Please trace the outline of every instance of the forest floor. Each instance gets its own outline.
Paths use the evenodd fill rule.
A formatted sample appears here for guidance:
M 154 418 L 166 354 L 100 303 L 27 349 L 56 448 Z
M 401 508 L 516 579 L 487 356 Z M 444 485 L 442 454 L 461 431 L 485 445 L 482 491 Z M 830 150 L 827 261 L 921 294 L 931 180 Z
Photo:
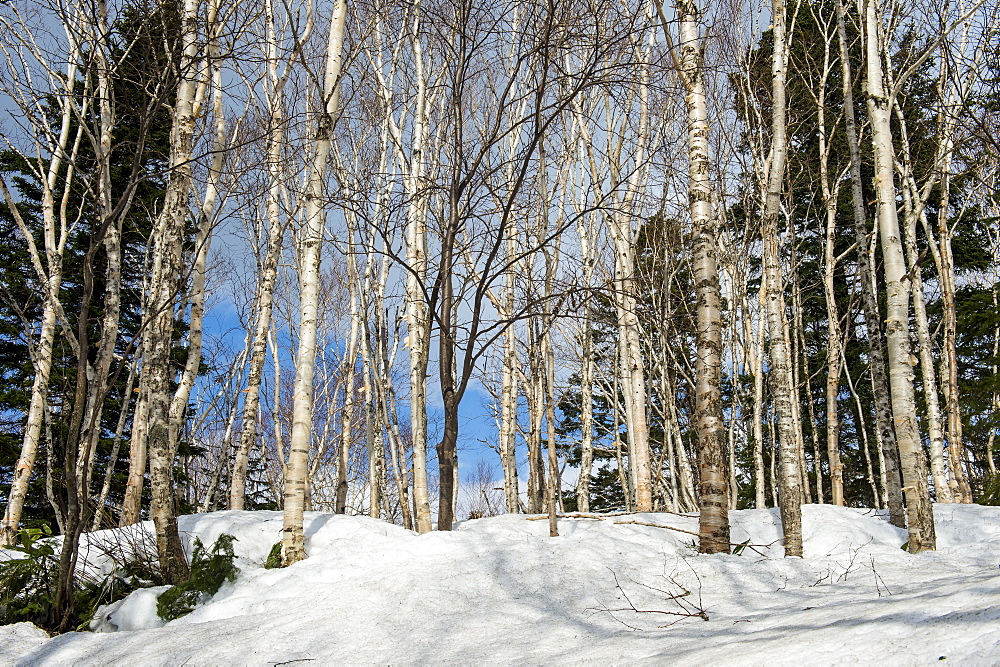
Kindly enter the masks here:
M 731 512 L 732 536 L 740 555 L 698 555 L 693 548 L 696 517 L 654 513 L 559 520 L 559 538 L 549 538 L 547 521 L 505 516 L 462 522 L 453 532 L 418 535 L 373 518 L 307 513 L 307 560 L 285 569 L 264 569 L 262 563 L 281 532 L 281 514 L 276 512 L 222 512 L 182 517 L 181 531 L 210 545 L 220 533 L 234 534 L 240 575 L 192 613 L 164 625 L 155 615 L 154 593 L 137 591 L 122 604 L 105 610 L 97 623 L 104 632 L 76 632 L 50 638 L 32 624 L 0 626 L 0 664 L 152 664 L 525 663 L 815 664 L 859 663 L 926 664 L 944 661 L 977 664 L 1000 664 L 1000 507 L 935 505 L 938 551 L 914 555 L 901 550 L 907 536 L 873 511 L 811 505 L 803 507 L 805 558 L 782 558 L 776 509 Z

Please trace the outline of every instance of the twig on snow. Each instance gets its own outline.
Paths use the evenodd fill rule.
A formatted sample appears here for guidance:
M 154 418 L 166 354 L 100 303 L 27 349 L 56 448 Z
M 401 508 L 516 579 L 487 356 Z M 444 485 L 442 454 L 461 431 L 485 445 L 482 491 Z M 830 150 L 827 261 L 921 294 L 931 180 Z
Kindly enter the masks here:
M 686 618 L 700 618 L 706 621 L 710 620 L 707 613 L 701 606 L 700 592 L 698 605 L 686 599 L 691 593 L 671 577 L 666 577 L 668 581 L 678 588 L 681 592 L 672 592 L 637 582 L 630 579 L 632 583 L 647 589 L 663 594 L 666 600 L 674 602 L 678 607 L 680 611 L 669 611 L 661 609 L 647 609 L 637 607 L 621 584 L 616 572 L 609 568 L 615 581 L 616 587 L 628 604 L 628 607 L 610 608 L 605 606 L 600 608 L 593 608 L 594 611 L 601 611 L 610 613 L 618 622 L 633 630 L 642 630 L 615 616 L 615 612 L 626 612 L 630 611 L 637 614 L 649 614 L 679 617 L 675 620 L 657 627 L 662 628 L 669 627 Z
M 882 578 L 878 573 L 875 566 L 874 556 L 871 556 L 870 566 L 872 570 L 874 577 L 877 592 L 879 597 L 883 597 L 883 588 L 886 595 L 891 596 L 892 594 L 888 587 Z

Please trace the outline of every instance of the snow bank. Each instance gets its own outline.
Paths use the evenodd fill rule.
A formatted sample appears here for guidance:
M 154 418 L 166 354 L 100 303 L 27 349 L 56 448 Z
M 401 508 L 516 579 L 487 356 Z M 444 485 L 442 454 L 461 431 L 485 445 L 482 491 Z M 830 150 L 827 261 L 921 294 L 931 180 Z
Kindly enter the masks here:
M 49 635 L 43 630 L 31 623 L 22 622 L 8 625 L 0 626 L 0 664 L 13 664 L 18 657 L 29 652 L 45 643 L 49 640 Z
M 159 618 L 157 611 L 157 599 L 160 594 L 168 590 L 171 586 L 157 586 L 135 591 L 123 599 L 110 604 L 98 607 L 89 626 L 92 631 L 99 632 L 109 632 L 139 630 L 162 627 L 166 622 Z
M 942 658 L 995 665 L 1000 652 L 1000 508 L 936 505 L 939 551 L 911 556 L 900 548 L 907 536 L 874 511 L 823 506 L 803 507 L 804 559 L 783 559 L 777 510 L 731 512 L 733 543 L 746 543 L 739 555 L 698 556 L 694 548 L 697 517 L 667 514 L 641 514 L 593 519 L 560 519 L 560 538 L 549 538 L 547 521 L 513 515 L 463 522 L 453 532 L 418 535 L 375 519 L 308 513 L 306 519 L 308 559 L 283 570 L 264 570 L 262 563 L 281 532 L 281 514 L 274 512 L 222 512 L 181 517 L 181 531 L 210 545 L 222 533 L 234 534 L 241 575 L 190 615 L 165 624 L 149 614 L 152 592 L 138 592 L 102 615 L 105 633 L 72 633 L 48 640 L 24 624 L 0 628 L 0 663 L 148 664 L 201 663 L 265 664 L 290 661 L 416 663 L 441 662 L 664 662 L 687 664 L 763 664 L 876 662 L 929 663 Z

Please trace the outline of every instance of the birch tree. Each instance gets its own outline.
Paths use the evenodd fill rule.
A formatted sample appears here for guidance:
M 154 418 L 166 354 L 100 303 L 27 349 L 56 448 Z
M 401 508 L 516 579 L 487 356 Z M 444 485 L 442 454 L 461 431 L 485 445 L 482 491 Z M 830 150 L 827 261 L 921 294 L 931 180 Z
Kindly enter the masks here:
M 283 566 L 290 566 L 306 557 L 303 515 L 306 499 L 309 448 L 313 411 L 313 379 L 315 363 L 321 253 L 326 227 L 326 213 L 324 203 L 324 190 L 327 168 L 339 105 L 339 87 L 344 58 L 344 30 L 347 12 L 347 0 L 338 0 L 331 15 L 315 134 L 314 147 L 305 194 L 304 223 L 297 240 L 299 271 L 299 343 L 296 366 L 291 441 L 284 482 L 284 523 L 281 553 Z
M 893 92 L 886 90 L 882 63 L 884 35 L 879 11 L 873 0 L 863 3 L 865 50 L 866 60 L 867 108 L 872 130 L 872 141 L 875 159 L 875 188 L 877 199 L 878 223 L 885 275 L 887 308 L 886 329 L 890 391 L 896 440 L 900 455 L 909 536 L 908 548 L 913 553 L 934 549 L 936 543 L 931 503 L 927 483 L 927 464 L 917 429 L 909 337 L 909 278 L 903 252 L 902 239 L 897 216 L 893 156 L 893 142 L 890 119 Z
M 281 202 L 284 178 L 282 153 L 286 135 L 285 88 L 294 62 L 298 59 L 302 44 L 308 40 L 313 23 L 308 22 L 305 33 L 293 39 L 290 52 L 282 59 L 279 49 L 286 25 L 293 17 L 275 12 L 272 0 L 265 0 L 265 100 L 269 118 L 266 137 L 267 190 L 265 208 L 267 223 L 267 243 L 258 272 L 258 281 L 255 299 L 256 318 L 250 356 L 248 381 L 243 406 L 242 428 L 234 461 L 229 490 L 229 509 L 244 509 L 246 490 L 246 476 L 251 448 L 256 441 L 261 389 L 266 358 L 268 333 L 271 329 L 274 292 L 286 223 L 281 216 Z
M 47 400 L 58 314 L 61 310 L 59 296 L 62 280 L 62 264 L 67 242 L 69 224 L 57 190 L 62 172 L 77 150 L 72 125 L 75 88 L 78 84 L 81 50 L 76 26 L 63 24 L 68 38 L 65 72 L 49 66 L 32 42 L 19 40 L 29 28 L 16 6 L 13 11 L 2 16 L 3 31 L 14 43 L 5 40 L 4 53 L 8 74 L 4 81 L 5 92 L 20 106 L 25 116 L 34 119 L 36 126 L 34 148 L 41 174 L 42 194 L 43 246 L 38 248 L 5 181 L 0 179 L 5 204 L 29 246 L 33 267 L 43 291 L 43 311 L 37 338 L 32 348 L 32 362 L 35 372 L 22 444 L 0 530 L 0 545 L 9 546 L 15 542 L 29 482 L 38 452 Z M 59 105 L 59 125 L 55 133 L 39 125 L 46 122 L 44 111 L 28 86 L 32 82 L 11 76 L 22 70 L 32 71 L 35 62 L 42 66 L 41 78 L 49 84 Z M 70 13 L 63 17 L 64 21 L 80 21 L 79 13 L 70 8 Z M 64 190 L 63 202 L 68 195 Z
M 779 498 L 786 556 L 802 556 L 801 516 L 801 475 L 795 437 L 796 428 L 793 422 L 790 357 L 786 342 L 786 322 L 783 279 L 780 258 L 778 223 L 781 212 L 787 153 L 787 133 L 785 83 L 787 74 L 787 8 L 784 0 L 772 0 L 772 17 L 773 49 L 771 65 L 772 91 L 771 144 L 766 167 L 766 194 L 762 219 L 762 226 L 765 299 L 770 347 L 769 358 L 773 400 L 779 428 L 780 448 Z
M 895 444 L 895 432 L 892 425 L 886 369 L 882 318 L 879 313 L 869 239 L 869 234 L 861 174 L 862 165 L 853 90 L 853 76 L 846 28 L 845 9 L 842 1 L 838 0 L 836 6 L 838 42 L 842 75 L 845 130 L 850 158 L 851 197 L 857 252 L 857 263 L 868 346 L 868 352 L 875 406 L 875 416 L 881 460 L 884 461 L 885 486 L 890 522 L 899 527 L 905 526 L 899 470 L 899 451 Z
M 700 551 L 704 553 L 728 553 L 730 546 L 728 513 L 729 495 L 727 469 L 721 437 L 724 426 L 722 417 L 720 388 L 722 343 L 721 328 L 721 302 L 716 254 L 717 240 L 712 204 L 711 165 L 709 150 L 709 128 L 701 39 L 699 35 L 699 9 L 694 0 L 677 3 L 677 13 L 680 18 L 679 63 L 688 114 L 688 135 L 689 171 L 688 200 L 694 239 L 693 260 L 697 305 L 696 421 L 698 436 L 700 528 Z

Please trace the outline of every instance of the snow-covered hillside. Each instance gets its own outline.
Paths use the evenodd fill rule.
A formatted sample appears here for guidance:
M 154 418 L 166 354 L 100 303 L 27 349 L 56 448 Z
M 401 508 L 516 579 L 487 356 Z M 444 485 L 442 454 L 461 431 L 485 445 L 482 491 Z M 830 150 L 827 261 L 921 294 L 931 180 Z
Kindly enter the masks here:
M 138 592 L 104 624 L 147 628 L 131 631 L 68 634 L 50 639 L 29 624 L 0 627 L 0 664 L 133 664 L 418 663 L 620 663 L 644 661 L 696 664 L 932 663 L 943 660 L 974 664 L 1000 663 L 1000 508 L 936 505 L 939 551 L 912 556 L 900 549 L 907 536 L 870 511 L 820 506 L 804 506 L 805 559 L 783 559 L 775 509 L 732 512 L 734 542 L 750 541 L 739 555 L 698 556 L 692 548 L 695 517 L 655 514 L 560 520 L 560 538 L 547 537 L 547 523 L 522 516 L 504 516 L 461 523 L 455 532 L 418 535 L 374 519 L 317 514 L 307 515 L 308 559 L 284 570 L 266 570 L 260 565 L 280 535 L 281 515 L 273 512 L 226 512 L 182 517 L 181 529 L 209 544 L 222 532 L 236 535 L 241 575 L 192 614 L 160 627 L 150 609 L 152 594 Z M 677 531 L 640 524 L 672 525 Z M 633 612 L 637 609 L 690 615 Z

